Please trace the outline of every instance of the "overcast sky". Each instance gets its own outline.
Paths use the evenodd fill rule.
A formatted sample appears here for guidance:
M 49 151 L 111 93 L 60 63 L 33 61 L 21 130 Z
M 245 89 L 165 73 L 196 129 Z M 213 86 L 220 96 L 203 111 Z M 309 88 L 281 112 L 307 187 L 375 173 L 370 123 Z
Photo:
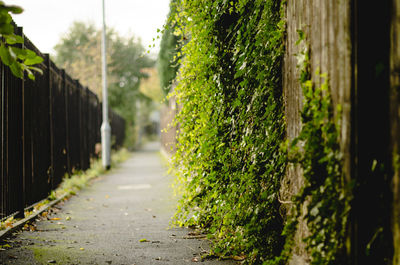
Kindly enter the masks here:
M 58 42 L 63 34 L 66 33 L 73 21 L 94 22 L 97 27 L 101 29 L 102 23 L 102 0 L 5 0 L 5 3 L 11 5 L 20 5 L 24 10 L 23 14 L 13 15 L 13 17 L 18 26 L 22 26 L 25 34 L 43 53 L 53 53 L 53 48 Z M 157 28 L 161 28 L 165 21 L 169 10 L 169 0 L 105 0 L 106 12 L 106 22 L 107 26 L 112 27 L 118 31 L 122 36 L 136 36 L 141 38 L 142 44 L 146 47 L 153 43 L 153 38 L 157 37 Z M 150 51 L 157 52 L 159 48 L 159 41 L 156 42 L 157 47 Z

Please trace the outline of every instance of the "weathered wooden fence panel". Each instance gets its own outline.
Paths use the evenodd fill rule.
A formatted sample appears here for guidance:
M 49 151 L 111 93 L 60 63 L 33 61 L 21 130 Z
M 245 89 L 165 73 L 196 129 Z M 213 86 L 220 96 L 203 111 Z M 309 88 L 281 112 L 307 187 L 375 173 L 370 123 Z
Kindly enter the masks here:
M 393 211 L 392 215 L 393 217 L 392 222 L 394 249 L 394 253 L 393 264 L 400 264 L 400 165 L 400 97 L 400 0 L 393 0 L 392 5 L 390 41 L 390 81 L 391 85 L 390 94 L 390 106 L 391 142 L 394 168 L 393 177 L 393 183 L 392 187 L 393 193 Z
M 340 145 L 343 156 L 343 174 L 348 183 L 358 183 L 353 189 L 353 195 L 348 234 L 351 247 L 347 249 L 349 256 L 349 264 L 377 264 L 384 260 L 390 263 L 391 252 L 395 251 L 395 260 L 393 264 L 399 264 L 400 216 L 399 167 L 396 159 L 399 155 L 399 87 L 399 72 L 400 58 L 398 34 L 399 30 L 399 1 L 395 0 L 377 5 L 368 2 L 349 0 L 330 1 L 304 0 L 288 0 L 287 5 L 287 35 L 283 74 L 283 80 L 287 134 L 289 140 L 297 136 L 301 128 L 300 113 L 302 109 L 302 92 L 300 86 L 296 55 L 305 48 L 309 46 L 312 80 L 317 88 L 323 81 L 318 73 L 327 73 L 329 80 L 329 87 L 335 109 L 341 107 L 340 136 Z M 300 168 L 290 165 L 283 183 L 281 195 L 283 199 L 290 200 L 291 196 L 297 193 L 304 184 Z M 307 264 L 308 257 L 302 241 L 307 235 L 307 226 L 301 221 L 296 236 L 296 247 L 292 264 Z M 299 30 L 305 33 L 306 41 L 296 46 Z M 376 235 L 378 226 L 383 228 L 378 237 Z M 374 170 L 373 164 L 379 164 L 380 170 Z M 392 241 L 391 221 L 394 232 L 394 240 Z M 371 239 L 376 241 L 371 246 Z M 391 72 L 389 76 L 389 59 Z M 393 175 L 392 164 L 395 171 Z
M 286 50 L 284 59 L 283 80 L 285 112 L 288 139 L 292 140 L 299 134 L 301 127 L 300 113 L 302 109 L 302 90 L 300 86 L 297 54 L 307 48 L 310 52 L 312 79 L 316 86 L 320 85 L 322 80 L 318 73 L 327 73 L 329 77 L 329 83 L 334 106 L 340 104 L 343 110 L 341 124 L 341 146 L 344 156 L 345 174 L 349 174 L 351 161 L 350 150 L 350 139 L 351 73 L 351 55 L 350 0 L 333 1 L 301 0 L 288 0 L 287 5 L 287 29 Z M 282 183 L 281 195 L 283 200 L 290 200 L 293 195 L 298 193 L 304 182 L 301 170 L 298 166 L 289 165 L 285 179 Z M 301 222 L 296 237 L 298 247 L 295 252 L 296 260 L 292 260 L 296 264 L 300 262 L 306 263 L 307 257 L 302 240 L 307 234 L 307 226 Z M 299 37 L 298 31 L 305 32 L 306 39 L 303 43 L 296 44 Z

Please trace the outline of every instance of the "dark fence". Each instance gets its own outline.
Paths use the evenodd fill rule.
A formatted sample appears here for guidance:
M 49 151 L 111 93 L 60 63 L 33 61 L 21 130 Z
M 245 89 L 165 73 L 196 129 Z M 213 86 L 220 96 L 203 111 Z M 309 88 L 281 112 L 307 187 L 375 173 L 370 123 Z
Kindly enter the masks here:
M 101 121 L 101 103 L 96 95 L 60 69 L 50 60 L 48 55 L 40 52 L 22 32 L 22 28 L 16 27 L 16 33 L 24 37 L 25 41 L 24 46 L 34 51 L 45 59 L 43 63 L 38 66 L 43 71 L 43 75 L 37 75 L 35 81 L 27 79 L 23 80 L 14 77 L 8 67 L 0 63 L 0 219 L 15 213 L 23 214 L 24 208 L 47 197 L 50 191 L 56 188 L 66 174 L 70 174 L 76 170 L 85 170 L 89 168 L 91 159 L 98 156 L 95 146 L 101 141 L 100 133 Z M 113 148 L 116 149 L 122 146 L 125 135 L 125 120 L 110 110 L 110 121 L 112 129 Z

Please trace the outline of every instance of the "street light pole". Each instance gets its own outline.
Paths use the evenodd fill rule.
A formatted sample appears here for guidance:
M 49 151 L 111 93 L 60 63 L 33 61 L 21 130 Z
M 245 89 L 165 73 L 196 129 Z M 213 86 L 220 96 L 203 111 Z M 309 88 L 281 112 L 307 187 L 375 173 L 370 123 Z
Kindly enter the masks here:
M 106 48 L 106 34 L 105 11 L 105 0 L 102 0 L 103 20 L 102 43 L 102 76 L 103 82 L 102 97 L 102 101 L 103 119 L 101 127 L 102 152 L 102 164 L 105 169 L 109 169 L 111 165 L 111 157 L 110 152 L 111 146 L 110 142 L 111 138 L 111 128 L 108 119 L 108 103 L 107 80 L 107 71 Z

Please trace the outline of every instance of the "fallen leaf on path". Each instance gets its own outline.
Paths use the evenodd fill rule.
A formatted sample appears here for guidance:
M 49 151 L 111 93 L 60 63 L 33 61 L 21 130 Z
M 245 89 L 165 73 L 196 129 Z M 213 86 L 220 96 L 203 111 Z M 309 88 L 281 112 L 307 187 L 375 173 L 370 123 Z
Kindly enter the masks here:
M 56 217 L 54 218 L 49 219 L 55 221 L 57 220 L 61 220 L 61 218 Z
M 81 247 L 80 250 L 84 251 L 83 250 L 85 249 Z
M 68 216 L 66 218 L 67 221 L 71 220 L 71 218 L 72 217 Z
M 193 257 L 191 261 L 194 262 L 198 262 L 200 260 L 196 257 L 194 257 L 194 259 Z
M 40 215 L 43 217 L 47 217 L 48 213 L 47 211 L 44 212 Z
M 153 210 L 150 208 L 146 208 L 145 210 L 150 212 L 151 211 Z
M 157 257 L 157 258 L 154 259 L 156 260 L 161 260 L 161 257 Z
M 138 241 L 142 243 L 143 242 L 150 242 L 150 241 L 144 238 L 142 239 L 141 239 Z
M 232 258 L 236 261 L 243 261 L 245 258 L 245 256 L 233 256 Z

